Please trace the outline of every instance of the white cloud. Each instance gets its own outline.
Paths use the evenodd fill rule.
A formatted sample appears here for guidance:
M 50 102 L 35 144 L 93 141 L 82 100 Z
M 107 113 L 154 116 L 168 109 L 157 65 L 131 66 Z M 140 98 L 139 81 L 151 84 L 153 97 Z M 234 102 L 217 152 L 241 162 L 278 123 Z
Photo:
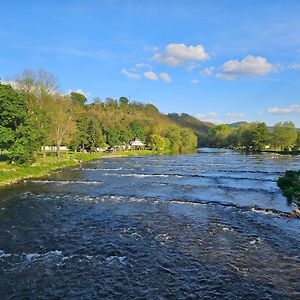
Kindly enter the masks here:
M 269 113 L 274 114 L 300 114 L 300 105 L 298 104 L 294 105 L 291 105 L 287 107 L 281 108 L 273 107 L 275 108 L 270 108 L 266 111 Z
M 144 49 L 146 51 L 150 51 L 154 53 L 158 52 L 159 48 L 158 50 L 158 47 L 154 46 L 150 47 L 149 46 L 145 46 Z
M 140 79 L 141 76 L 137 73 L 135 72 L 131 72 L 129 71 L 125 68 L 123 68 L 120 73 L 127 77 L 128 79 L 132 80 L 136 80 Z
M 209 56 L 206 52 L 203 46 L 204 45 L 188 46 L 184 45 L 186 44 L 179 44 L 173 43 L 166 46 L 165 51 L 163 54 L 159 53 L 154 55 L 153 59 L 159 63 L 164 64 L 170 66 L 179 66 L 185 64 L 189 62 L 198 61 L 204 61 L 210 58 L 209 57 Z
M 209 77 L 213 75 L 213 71 L 215 70 L 215 67 L 208 67 L 204 68 L 201 72 L 200 70 L 199 74 L 202 78 L 203 77 Z
M 157 74 L 152 71 L 148 71 L 143 73 L 144 77 L 150 80 L 157 80 L 159 79 L 157 75 Z
M 259 56 L 254 57 L 254 56 L 249 55 L 239 61 L 237 60 L 231 60 L 224 63 L 220 68 L 221 72 L 216 76 L 228 80 L 234 80 L 237 76 L 258 77 L 263 76 L 267 74 L 276 69 L 272 64 L 268 62 L 266 58 Z
M 201 82 L 197 79 L 192 79 L 191 82 L 193 84 L 197 84 Z
M 185 69 L 186 69 L 186 71 L 190 72 L 194 70 L 195 68 L 199 67 L 199 64 L 193 62 L 189 64 L 188 64 Z
M 198 114 L 197 117 L 200 118 L 215 117 L 219 116 L 218 115 L 218 113 L 214 112 L 208 112 L 210 113 L 202 114 Z
M 226 123 L 225 121 L 217 118 L 212 117 L 208 117 L 208 114 L 205 115 L 201 114 L 197 114 L 196 117 L 197 118 L 202 121 L 205 122 L 207 122 L 215 124 L 222 124 Z
M 68 90 L 66 94 L 64 95 L 69 95 L 73 92 L 81 94 L 85 96 L 86 97 L 87 97 L 92 94 L 88 92 L 84 92 L 84 91 L 80 89 L 78 89 L 70 90 L 72 89 Z
M 151 65 L 146 63 L 137 63 L 136 65 L 135 63 L 135 68 L 143 68 L 148 67 L 146 68 L 151 68 Z
M 160 74 L 160 78 L 164 81 L 168 83 L 170 83 L 172 80 L 170 76 L 166 73 L 165 72 L 161 72 Z
M 294 64 L 290 64 L 288 67 L 291 69 L 293 69 L 300 70 L 300 63 L 292 63 Z
M 231 117 L 229 118 L 234 117 L 244 117 L 244 113 L 240 113 L 228 112 L 230 113 L 226 113 L 226 117 Z

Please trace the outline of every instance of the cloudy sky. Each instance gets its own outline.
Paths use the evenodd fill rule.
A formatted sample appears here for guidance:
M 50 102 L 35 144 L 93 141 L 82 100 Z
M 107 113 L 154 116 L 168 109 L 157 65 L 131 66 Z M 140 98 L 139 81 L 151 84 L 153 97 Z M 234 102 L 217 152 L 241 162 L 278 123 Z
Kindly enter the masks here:
M 63 1 L 29 1 L 16 0 L 2 2 L 0 25 L 0 76 L 2 81 L 9 80 L 26 68 L 38 69 L 43 68 L 55 74 L 59 81 L 62 92 L 79 89 L 85 92 L 90 100 L 97 96 L 101 98 L 126 96 L 133 100 L 154 103 L 163 113 L 176 112 L 185 112 L 206 120 L 215 122 L 254 121 L 266 121 L 269 125 L 279 121 L 292 120 L 300 128 L 300 1 L 296 0 L 242 0 L 206 0 L 186 1 L 166 0 L 162 1 L 150 0 Z

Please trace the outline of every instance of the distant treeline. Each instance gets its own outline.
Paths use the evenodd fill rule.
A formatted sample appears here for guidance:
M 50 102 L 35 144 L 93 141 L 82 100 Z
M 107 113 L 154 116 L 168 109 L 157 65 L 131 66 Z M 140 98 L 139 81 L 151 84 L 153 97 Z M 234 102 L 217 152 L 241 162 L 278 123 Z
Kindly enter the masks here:
M 232 124 L 215 125 L 211 123 L 202 121 L 190 115 L 183 113 L 182 114 L 172 113 L 167 116 L 179 125 L 190 128 L 194 131 L 198 138 L 198 146 L 221 147 L 237 148 L 238 149 L 248 151 L 260 151 L 264 150 L 285 151 L 298 151 L 300 146 L 300 138 L 299 131 L 292 122 L 277 123 L 274 127 L 267 127 L 265 123 L 255 123 L 239 122 Z
M 299 150 L 300 144 L 300 134 L 293 123 L 294 122 L 278 122 L 272 128 L 267 127 L 265 123 L 244 123 L 237 127 L 232 127 L 228 125 L 218 125 L 209 129 L 206 142 L 207 145 L 213 147 L 226 147 L 235 148 L 248 151 L 258 151 L 267 150 L 286 151 Z
M 18 163 L 32 162 L 36 153 L 45 145 L 55 145 L 59 157 L 61 145 L 65 145 L 74 150 L 79 149 L 93 150 L 100 147 L 113 146 L 124 144 L 131 140 L 136 138 L 147 143 L 148 147 L 154 150 L 161 150 L 165 152 L 182 152 L 197 148 L 197 138 L 192 130 L 178 125 L 165 115 L 161 114 L 154 105 L 135 102 L 131 102 L 125 97 L 121 97 L 117 100 L 109 98 L 102 102 L 97 96 L 92 103 L 87 103 L 87 98 L 83 94 L 75 92 L 65 95 L 59 93 L 55 76 L 43 70 L 36 72 L 27 69 L 10 84 L 0 84 L 0 149 L 8 151 L 9 159 Z

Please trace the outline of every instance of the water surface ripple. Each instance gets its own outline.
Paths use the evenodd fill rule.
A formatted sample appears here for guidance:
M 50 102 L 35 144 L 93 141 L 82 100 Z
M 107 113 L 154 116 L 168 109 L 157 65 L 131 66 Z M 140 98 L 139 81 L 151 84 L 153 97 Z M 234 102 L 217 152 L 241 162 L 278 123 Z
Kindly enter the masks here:
M 284 217 L 294 208 L 289 206 L 276 185 L 277 178 L 287 169 L 300 169 L 299 158 L 268 155 L 244 155 L 233 151 L 211 152 L 207 149 L 204 153 L 176 156 L 161 156 L 114 158 L 86 163 L 81 167 L 59 172 L 43 179 L 31 180 L 0 191 L 0 299 L 241 299 L 300 299 L 300 219 Z

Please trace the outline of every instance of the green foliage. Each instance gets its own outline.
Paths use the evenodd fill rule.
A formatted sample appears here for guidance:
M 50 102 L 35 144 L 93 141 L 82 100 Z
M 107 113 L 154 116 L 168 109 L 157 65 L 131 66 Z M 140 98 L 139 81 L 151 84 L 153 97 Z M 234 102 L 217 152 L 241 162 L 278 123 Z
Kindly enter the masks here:
M 196 135 L 198 139 L 198 146 L 205 145 L 207 146 L 208 142 L 208 133 L 210 129 L 214 126 L 214 124 L 207 122 L 200 121 L 199 119 L 188 114 L 184 113 L 180 115 L 176 113 L 171 113 L 173 114 L 168 114 L 167 116 L 178 125 L 182 127 L 190 128 Z
M 120 132 L 117 128 L 112 128 L 111 130 L 107 132 L 107 142 L 110 146 L 114 146 L 119 145 L 122 143 L 120 137 L 121 139 Z
M 125 96 L 117 100 L 108 97 L 105 102 L 97 101 L 91 104 L 87 104 L 86 96 L 76 92 L 64 96 L 57 92 L 56 80 L 53 75 L 42 70 L 36 72 L 26 69 L 16 80 L 16 90 L 8 85 L 0 85 L 0 150 L 8 150 L 11 160 L 20 164 L 30 163 L 34 160 L 35 152 L 41 149 L 44 145 L 56 146 L 58 158 L 60 154 L 60 147 L 67 144 L 74 150 L 82 147 L 88 150 L 94 150 L 107 144 L 114 146 L 129 142 L 135 138 L 145 141 L 151 141 L 152 148 L 166 150 L 174 152 L 187 151 L 196 147 L 196 137 L 192 130 L 176 125 L 170 118 L 160 113 L 154 105 L 135 102 L 130 102 Z
M 139 122 L 135 121 L 133 121 L 129 123 L 129 128 L 131 139 L 135 139 L 136 138 L 142 140 L 142 141 L 145 140 L 145 135 L 144 130 L 142 126 Z
M 295 201 L 299 206 L 300 204 L 300 170 L 298 171 L 294 171 L 288 170 L 290 171 L 286 171 L 285 175 L 279 178 L 277 182 L 278 185 L 282 190 L 284 194 L 290 202 Z
M 296 144 L 298 135 L 297 131 L 293 123 L 291 122 L 279 122 L 275 124 L 273 132 L 273 143 L 275 147 L 279 147 L 282 151 L 283 150 Z
M 180 152 L 185 152 L 196 148 L 197 146 L 197 137 L 193 132 L 191 129 L 186 128 L 182 128 L 180 132 Z
M 86 96 L 80 93 L 76 92 L 71 92 L 70 97 L 73 102 L 78 104 L 83 105 L 87 102 L 87 100 Z
M 11 86 L 7 85 L 0 84 L 0 123 L 2 127 L 10 128 L 12 131 L 16 130 L 19 125 L 25 120 L 26 116 L 26 106 L 24 101 L 20 95 L 14 90 L 13 90 Z
M 212 127 L 209 131 L 208 136 L 210 144 L 216 147 L 224 147 L 228 146 L 228 142 L 227 140 L 231 133 L 232 133 L 233 129 L 227 125 L 219 125 Z
M 178 153 L 180 149 L 181 143 L 181 136 L 180 129 L 176 127 L 172 127 L 168 129 L 165 135 L 165 136 L 169 141 L 169 149 L 173 152 Z
M 161 136 L 157 134 L 151 134 L 149 138 L 148 144 L 151 149 L 154 150 L 159 150 L 161 151 L 167 149 L 169 146 L 169 141 L 168 139 Z
M 5 127 L 0 125 L 0 150 L 5 149 L 9 149 L 13 143 L 15 138 L 14 131 L 10 128 Z
M 127 106 L 129 104 L 129 100 L 125 97 L 120 97 L 119 102 L 120 106 Z
M 209 130 L 209 138 L 208 142 L 210 146 L 219 147 L 227 147 L 240 148 L 249 151 L 261 151 L 265 149 L 269 145 L 271 138 L 270 132 L 265 123 L 251 123 L 249 124 L 242 124 L 237 127 L 231 127 L 227 125 L 219 125 L 214 127 Z
M 259 151 L 264 150 L 266 145 L 270 142 L 270 133 L 265 123 L 251 123 L 249 126 L 245 126 L 244 129 L 241 134 L 241 142 L 244 147 L 249 151 Z

